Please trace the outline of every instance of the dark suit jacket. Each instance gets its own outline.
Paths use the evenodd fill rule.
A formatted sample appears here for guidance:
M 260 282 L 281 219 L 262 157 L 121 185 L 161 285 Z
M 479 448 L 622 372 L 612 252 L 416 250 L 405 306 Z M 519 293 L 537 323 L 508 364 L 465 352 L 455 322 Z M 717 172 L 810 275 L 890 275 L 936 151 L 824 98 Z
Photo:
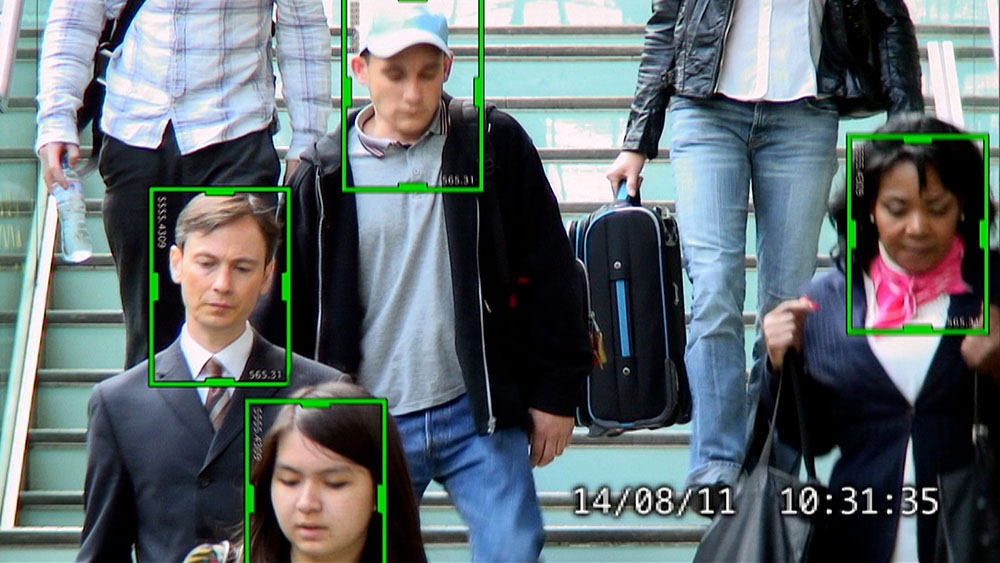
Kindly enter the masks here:
M 76 560 L 102 562 L 130 561 L 133 544 L 139 561 L 178 562 L 198 543 L 221 541 L 236 534 L 243 515 L 244 444 L 244 398 L 286 397 L 299 387 L 345 378 L 340 372 L 294 354 L 289 387 L 237 388 L 219 431 L 215 433 L 195 387 L 172 388 L 148 387 L 148 361 L 96 385 L 89 403 L 88 458 L 84 497 L 85 513 L 81 547 Z M 191 376 L 178 340 L 155 357 L 156 378 L 190 382 Z M 256 335 L 244 375 L 248 369 L 284 369 L 284 350 Z M 263 409 L 265 430 L 270 426 L 278 409 Z

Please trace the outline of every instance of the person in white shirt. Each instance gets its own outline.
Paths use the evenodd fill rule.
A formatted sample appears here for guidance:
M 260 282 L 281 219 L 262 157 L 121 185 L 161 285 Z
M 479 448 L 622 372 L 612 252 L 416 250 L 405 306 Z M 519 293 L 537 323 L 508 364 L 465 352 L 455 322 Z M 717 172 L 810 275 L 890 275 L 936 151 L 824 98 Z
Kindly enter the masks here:
M 280 230 L 271 207 L 246 192 L 230 196 L 197 196 L 181 211 L 177 229 L 177 245 L 170 250 L 172 277 L 182 287 L 184 326 L 174 343 L 156 356 L 152 367 L 146 361 L 95 386 L 89 405 L 87 474 L 84 489 L 85 516 L 78 561 L 131 561 L 133 546 L 139 561 L 180 561 L 197 544 L 224 541 L 243 518 L 244 438 L 244 399 L 287 397 L 303 386 L 346 379 L 344 373 L 293 354 L 287 387 L 149 386 L 151 370 L 155 381 L 188 383 L 216 376 L 246 381 L 258 373 L 285 375 L 286 352 L 258 335 L 247 321 L 261 294 L 268 289 Z M 266 431 L 274 419 L 274 410 L 262 409 L 261 430 Z
M 292 126 L 291 142 L 286 157 L 286 178 L 297 166 L 299 154 L 325 132 L 330 108 L 330 39 L 322 4 L 314 0 L 146 0 L 140 7 L 121 44 L 111 55 L 106 74 L 107 93 L 99 126 L 106 136 L 99 167 L 107 188 L 103 209 L 105 228 L 117 268 L 127 332 L 126 368 L 170 344 L 183 320 L 170 311 L 179 311 L 179 298 L 173 290 L 160 293 L 164 311 L 159 317 L 153 352 L 148 350 L 148 190 L 149 186 L 276 185 L 281 166 L 271 138 L 277 127 L 275 77 L 272 65 L 272 25 L 277 43 L 277 61 L 282 77 L 282 90 Z M 81 156 L 76 118 L 84 89 L 92 75 L 93 55 L 105 20 L 119 17 L 125 0 L 53 0 L 41 49 L 37 149 L 46 185 L 66 185 L 61 162 L 75 166 Z M 157 254 L 155 271 L 166 271 L 167 256 Z M 172 210 L 167 217 L 168 225 L 177 218 Z
M 676 208 L 685 266 L 692 284 L 690 332 L 685 357 L 693 401 L 688 487 L 710 490 L 706 516 L 719 504 L 721 490 L 735 485 L 740 475 L 757 400 L 756 370 L 747 371 L 743 310 L 748 279 L 756 296 L 758 319 L 795 292 L 814 272 L 822 217 L 837 161 L 836 153 L 839 116 L 922 110 L 919 58 L 913 26 L 903 0 L 685 0 L 654 0 L 632 109 L 621 153 L 606 175 L 615 189 L 623 179 L 632 193 L 638 193 L 644 160 L 656 157 L 666 114 L 670 112 L 670 163 L 676 188 Z M 756 277 L 746 277 L 747 220 L 751 209 L 755 223 Z M 763 358 L 763 343 L 758 333 L 752 348 L 755 365 Z

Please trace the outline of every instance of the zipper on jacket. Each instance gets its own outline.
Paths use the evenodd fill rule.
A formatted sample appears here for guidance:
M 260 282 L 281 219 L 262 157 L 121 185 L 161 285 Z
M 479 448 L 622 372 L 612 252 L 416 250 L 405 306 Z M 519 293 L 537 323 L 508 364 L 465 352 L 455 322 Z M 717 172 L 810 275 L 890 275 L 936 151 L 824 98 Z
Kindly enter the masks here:
M 712 94 L 717 93 L 717 89 L 720 76 L 722 60 L 725 52 L 725 48 L 732 22 L 735 9 L 736 0 L 731 0 L 729 9 L 729 13 L 720 48 L 719 55 L 716 65 L 712 90 Z
M 319 223 L 317 231 L 318 275 L 317 314 L 316 329 L 316 333 L 313 358 L 319 362 L 320 339 L 323 309 L 322 305 L 323 285 L 323 227 L 325 212 L 322 195 L 320 167 L 316 166 L 316 173 L 315 186 L 319 208 Z
M 479 313 L 484 376 L 488 413 L 487 430 L 488 435 L 492 435 L 495 431 L 496 427 L 496 420 L 493 411 L 485 344 L 485 332 L 482 309 Z M 480 302 L 485 303 L 483 296 L 480 269 L 479 250 L 480 228 L 480 207 L 478 197 L 476 200 L 476 244 L 475 248 L 476 256 L 476 264 L 477 288 L 479 295 Z

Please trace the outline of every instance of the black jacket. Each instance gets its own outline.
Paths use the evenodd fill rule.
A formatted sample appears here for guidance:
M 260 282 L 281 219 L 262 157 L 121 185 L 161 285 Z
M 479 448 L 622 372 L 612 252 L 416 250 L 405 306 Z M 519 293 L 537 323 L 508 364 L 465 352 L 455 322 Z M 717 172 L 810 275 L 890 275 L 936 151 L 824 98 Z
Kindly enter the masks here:
M 77 562 L 131 562 L 134 546 L 137 562 L 182 561 L 187 553 L 199 543 L 220 541 L 229 537 L 243 518 L 244 444 L 244 399 L 287 398 L 302 387 L 347 379 L 343 373 L 293 354 L 288 387 L 238 387 L 217 433 L 213 428 L 206 411 L 194 387 L 150 387 L 148 360 L 96 385 L 88 405 L 87 464 L 84 494 L 85 516 Z M 154 357 L 156 380 L 191 382 L 192 377 L 178 340 Z M 285 370 L 285 351 L 256 335 L 242 378 L 254 369 Z M 278 409 L 262 409 L 262 433 L 272 425 Z
M 495 110 L 490 116 L 490 136 L 495 153 L 495 177 L 511 276 L 517 287 L 501 287 L 497 280 L 496 252 L 489 221 L 492 216 L 475 193 L 444 193 L 446 227 L 450 252 L 456 323 L 456 350 L 480 433 L 491 433 L 496 427 L 529 426 L 528 406 L 559 415 L 572 415 L 580 385 L 592 366 L 592 352 L 582 309 L 584 301 L 582 285 L 574 274 L 575 260 L 561 221 L 557 203 L 530 137 L 511 116 Z M 308 149 L 292 180 L 292 330 L 293 350 L 352 374 L 357 370 L 361 357 L 360 330 L 363 313 L 358 296 L 358 224 L 354 195 L 341 190 L 340 128 Z M 441 174 L 448 186 L 448 179 L 478 178 L 477 162 L 463 151 L 455 123 L 443 149 Z M 349 116 L 349 127 L 354 127 L 355 114 Z M 354 183 L 348 166 L 347 185 Z
M 841 115 L 862 116 L 879 112 L 922 111 L 921 74 L 914 28 L 903 0 L 827 0 L 821 27 L 822 45 L 817 71 L 818 92 L 831 97 Z M 736 0 L 653 0 L 653 14 L 647 24 L 644 50 L 640 64 L 636 94 L 633 102 L 623 149 L 641 152 L 653 159 L 656 155 L 669 97 L 675 94 L 697 98 L 707 98 L 715 94 L 726 36 Z

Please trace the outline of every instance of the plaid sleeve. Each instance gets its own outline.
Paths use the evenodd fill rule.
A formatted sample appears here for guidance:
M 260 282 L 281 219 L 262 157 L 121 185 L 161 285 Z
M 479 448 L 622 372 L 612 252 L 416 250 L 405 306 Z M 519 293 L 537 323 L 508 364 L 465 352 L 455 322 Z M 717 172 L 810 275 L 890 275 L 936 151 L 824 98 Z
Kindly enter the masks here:
M 294 159 L 326 132 L 327 121 L 331 107 L 331 79 L 330 34 L 321 2 L 314 0 L 277 0 L 277 17 L 276 34 L 278 67 L 282 78 L 283 90 L 290 116 L 292 128 L 292 138 L 286 158 Z
M 76 113 L 82 104 L 82 95 L 93 74 L 93 58 L 99 36 L 107 18 L 116 17 L 123 5 L 123 0 L 52 0 L 43 39 L 40 63 L 40 83 L 37 98 L 39 109 L 37 119 L 38 129 L 35 150 L 51 142 L 79 143 L 76 122 Z

